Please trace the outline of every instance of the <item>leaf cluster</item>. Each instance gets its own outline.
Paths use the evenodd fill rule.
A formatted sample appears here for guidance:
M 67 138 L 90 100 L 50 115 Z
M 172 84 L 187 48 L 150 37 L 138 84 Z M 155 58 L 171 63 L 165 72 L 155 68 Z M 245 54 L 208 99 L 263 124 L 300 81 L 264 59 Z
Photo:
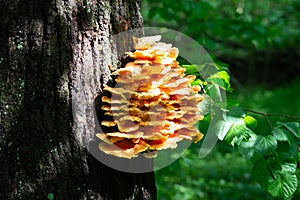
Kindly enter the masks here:
M 196 74 L 198 78 L 191 84 L 200 85 L 203 89 L 205 99 L 200 108 L 202 114 L 205 114 L 205 119 L 198 124 L 200 131 L 210 134 L 212 133 L 207 131 L 209 126 L 213 126 L 214 133 L 221 140 L 232 146 L 246 159 L 252 163 L 252 168 L 251 172 L 252 178 L 258 182 L 264 190 L 268 191 L 271 195 L 280 199 L 290 199 L 297 188 L 297 180 L 296 171 L 299 160 L 300 128 L 298 122 L 278 122 L 273 126 L 272 124 L 270 132 L 259 133 L 255 128 L 257 124 L 257 120 L 252 116 L 248 115 L 238 104 L 234 105 L 230 102 L 223 101 L 226 97 L 225 91 L 231 93 L 232 89 L 230 85 L 230 76 L 227 68 L 214 64 L 206 64 L 201 66 L 193 65 L 183 65 L 186 69 L 187 74 Z

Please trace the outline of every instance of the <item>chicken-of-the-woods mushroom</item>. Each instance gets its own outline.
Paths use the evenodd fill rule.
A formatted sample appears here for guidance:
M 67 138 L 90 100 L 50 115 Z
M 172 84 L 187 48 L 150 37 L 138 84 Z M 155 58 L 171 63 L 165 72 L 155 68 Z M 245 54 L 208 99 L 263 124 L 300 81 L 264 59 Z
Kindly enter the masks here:
M 170 148 L 176 148 L 178 142 L 184 139 L 191 140 L 197 142 L 202 139 L 203 134 L 199 132 L 195 124 L 204 117 L 198 113 L 198 104 L 202 101 L 202 97 L 199 93 L 200 89 L 198 86 L 190 86 L 196 77 L 193 75 L 184 76 L 185 69 L 180 66 L 176 59 L 179 53 L 178 49 L 169 44 L 159 42 L 162 36 L 154 36 L 139 38 L 134 38 L 135 46 L 135 51 L 125 53 L 134 60 L 126 64 L 124 68 L 119 69 L 115 71 L 117 85 L 114 87 L 104 86 L 105 95 L 102 98 L 102 105 L 101 109 L 106 119 L 101 122 L 101 125 L 110 128 L 111 132 L 100 133 L 96 135 L 101 141 L 99 145 L 100 150 L 108 154 L 120 157 L 128 158 L 137 157 L 139 153 L 143 153 L 145 157 L 152 158 L 157 155 L 157 151 Z

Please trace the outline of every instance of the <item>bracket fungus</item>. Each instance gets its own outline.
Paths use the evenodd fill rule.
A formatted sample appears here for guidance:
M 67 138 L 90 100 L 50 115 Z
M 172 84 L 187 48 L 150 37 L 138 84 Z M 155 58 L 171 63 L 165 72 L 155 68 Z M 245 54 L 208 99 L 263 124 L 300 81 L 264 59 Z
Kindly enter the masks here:
M 193 75 L 184 76 L 185 69 L 180 66 L 176 60 L 179 50 L 170 44 L 160 43 L 161 35 L 147 37 L 139 38 L 134 38 L 135 46 L 135 51 L 126 53 L 133 61 L 126 64 L 124 68 L 116 70 L 113 74 L 117 75 L 115 87 L 105 86 L 101 109 L 105 117 L 101 124 L 107 131 L 96 135 L 101 141 L 99 145 L 100 150 L 108 154 L 119 157 L 128 158 L 136 157 L 141 153 L 148 158 L 152 158 L 157 155 L 157 151 L 177 147 L 177 143 L 185 139 L 197 142 L 202 139 L 203 134 L 199 132 L 195 124 L 204 117 L 198 111 L 198 105 L 203 99 L 199 93 L 200 87 L 190 85 L 196 77 Z

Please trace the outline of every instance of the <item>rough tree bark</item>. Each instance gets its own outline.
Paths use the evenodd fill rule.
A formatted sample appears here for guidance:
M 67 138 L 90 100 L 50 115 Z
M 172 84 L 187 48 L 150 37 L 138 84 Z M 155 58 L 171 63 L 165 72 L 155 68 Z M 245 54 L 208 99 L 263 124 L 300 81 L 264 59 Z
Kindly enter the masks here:
M 101 89 L 101 85 L 108 81 L 110 74 L 109 64 L 114 69 L 118 67 L 118 48 L 110 42 L 109 37 L 114 34 L 129 29 L 142 27 L 142 20 L 140 12 L 140 2 L 132 0 L 13 0 L 0 0 L 0 112 L 0 199 L 129 199 L 156 199 L 156 191 L 153 173 L 133 174 L 118 171 L 104 165 L 89 154 L 85 147 L 94 139 L 96 123 L 93 108 L 94 100 Z M 131 45 L 124 40 L 122 45 Z

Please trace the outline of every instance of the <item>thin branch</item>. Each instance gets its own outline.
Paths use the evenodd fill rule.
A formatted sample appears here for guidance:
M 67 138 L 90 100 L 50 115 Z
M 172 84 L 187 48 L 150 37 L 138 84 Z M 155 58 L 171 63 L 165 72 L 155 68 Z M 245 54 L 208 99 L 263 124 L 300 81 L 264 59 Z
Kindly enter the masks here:
M 275 116 L 287 118 L 298 120 L 300 120 L 300 117 L 296 117 L 284 114 L 274 113 L 267 113 L 268 116 Z
M 272 113 L 265 113 L 249 109 L 241 109 L 247 112 L 255 113 L 256 114 L 263 115 L 268 123 L 272 131 L 273 127 L 273 126 L 269 118 L 271 116 L 283 117 L 297 120 L 300 120 L 300 117 L 296 117 L 284 114 Z
M 267 116 L 274 116 L 288 118 L 298 120 L 300 120 L 300 117 L 296 117 L 284 114 L 274 113 L 265 113 L 253 110 L 247 109 L 241 109 L 247 112 L 251 112 L 253 113 L 262 115 Z
M 264 115 L 271 129 L 272 130 L 273 130 L 273 126 L 267 114 L 265 113 Z

